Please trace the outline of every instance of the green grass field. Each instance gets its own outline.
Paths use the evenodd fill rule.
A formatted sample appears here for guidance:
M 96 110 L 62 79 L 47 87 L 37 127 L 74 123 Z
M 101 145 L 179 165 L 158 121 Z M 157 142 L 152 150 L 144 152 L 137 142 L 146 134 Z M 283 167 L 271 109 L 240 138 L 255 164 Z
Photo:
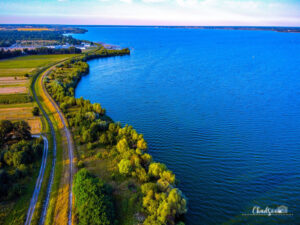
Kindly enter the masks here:
M 52 63 L 60 61 L 64 59 L 64 58 L 68 58 L 76 55 L 69 54 L 67 55 L 35 55 L 18 57 L 9 59 L 1 60 L 0 61 L 0 77 L 15 76 L 23 76 L 27 73 L 33 72 L 35 68 L 37 68 L 44 67 Z

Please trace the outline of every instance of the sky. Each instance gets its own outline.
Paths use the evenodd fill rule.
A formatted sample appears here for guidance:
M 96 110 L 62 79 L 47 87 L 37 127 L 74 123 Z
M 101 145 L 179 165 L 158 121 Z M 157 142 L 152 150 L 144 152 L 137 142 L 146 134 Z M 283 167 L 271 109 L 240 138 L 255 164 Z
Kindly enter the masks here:
M 12 23 L 33 24 L 48 24 L 105 25 L 166 25 L 199 26 L 300 26 L 300 0 L 47 0 L 0 0 L 0 24 Z

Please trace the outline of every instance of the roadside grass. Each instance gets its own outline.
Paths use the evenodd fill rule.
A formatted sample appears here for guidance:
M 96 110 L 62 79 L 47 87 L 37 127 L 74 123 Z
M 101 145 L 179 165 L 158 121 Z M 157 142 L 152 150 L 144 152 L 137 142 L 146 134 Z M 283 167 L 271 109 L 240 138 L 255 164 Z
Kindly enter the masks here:
M 59 190 L 60 186 L 60 183 L 63 171 L 63 152 L 61 142 L 61 137 L 62 139 L 60 132 L 56 132 L 56 139 L 57 144 L 56 153 L 56 162 L 54 176 L 50 197 L 49 204 L 45 220 L 45 225 L 49 225 L 53 224 L 55 210 L 58 199 Z M 57 125 L 54 125 L 56 131 L 57 131 Z M 50 118 L 53 123 L 53 116 L 52 119 Z
M 62 158 L 62 171 L 61 178 L 58 190 L 54 213 L 54 224 L 67 224 L 68 222 L 69 201 L 69 187 L 70 189 L 69 181 L 70 177 L 69 168 L 70 160 L 69 162 L 68 149 L 68 145 L 66 136 L 65 136 L 63 131 L 61 130 L 60 135 L 61 133 L 62 153 L 63 151 Z

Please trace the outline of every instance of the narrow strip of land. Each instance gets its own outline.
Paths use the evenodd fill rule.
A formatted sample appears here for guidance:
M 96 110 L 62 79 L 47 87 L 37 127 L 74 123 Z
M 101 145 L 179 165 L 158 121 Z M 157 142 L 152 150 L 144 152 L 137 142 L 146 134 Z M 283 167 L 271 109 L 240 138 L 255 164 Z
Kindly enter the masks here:
M 56 113 L 59 117 L 55 117 L 58 123 L 62 125 L 62 130 L 67 140 L 68 145 L 69 167 L 68 176 L 69 174 L 69 201 L 68 220 L 68 224 L 72 224 L 72 186 L 74 171 L 73 161 L 74 155 L 73 153 L 74 149 L 71 134 L 67 126 L 67 122 L 55 101 L 52 98 L 48 93 L 44 85 L 43 80 L 54 68 L 65 60 L 63 60 L 48 69 L 44 72 L 42 74 L 39 85 L 41 85 L 43 94 L 46 96 L 47 100 L 51 105 L 51 113 Z M 50 179 L 48 185 L 46 199 L 42 211 L 40 222 L 39 224 L 44 224 L 47 213 L 47 210 L 49 205 L 51 189 L 53 184 L 56 160 L 56 147 L 57 143 L 54 126 L 39 100 L 35 90 L 33 90 L 33 93 L 37 102 L 39 105 L 49 125 L 51 134 L 53 139 L 53 158 L 52 167 L 50 175 Z
M 56 140 L 54 128 L 52 123 L 49 117 L 43 107 L 38 97 L 36 92 L 34 83 L 36 82 L 37 78 L 34 81 L 32 90 L 33 94 L 33 95 L 43 114 L 47 121 L 48 125 L 49 125 L 52 138 L 53 146 L 53 158 L 50 175 L 49 181 L 47 189 L 47 193 L 44 205 L 43 206 L 42 212 L 39 224 L 44 224 L 50 197 L 51 189 L 53 183 L 55 166 L 56 162 Z M 50 70 L 52 68 L 51 66 Z
M 31 197 L 30 205 L 28 209 L 27 217 L 26 218 L 25 225 L 30 225 L 35 208 L 38 198 L 42 183 L 44 176 L 46 165 L 48 153 L 48 139 L 44 136 L 42 134 L 42 137 L 44 141 L 44 147 L 43 152 L 42 161 L 38 177 L 36 183 L 32 198 Z M 32 137 L 37 138 L 41 137 L 39 136 L 41 135 L 32 135 Z
M 63 126 L 63 132 L 64 132 L 67 139 L 68 146 L 69 162 L 69 205 L 68 220 L 68 224 L 71 225 L 72 223 L 72 202 L 73 197 L 72 192 L 72 186 L 73 182 L 74 168 L 73 162 L 74 158 L 74 147 L 72 139 L 71 134 L 67 126 L 67 122 L 58 106 L 51 96 L 48 93 L 43 82 L 42 83 L 42 87 L 43 91 L 51 103 L 54 108 L 55 108 L 56 112 L 59 116 L 60 121 Z M 57 66 L 55 65 L 42 74 L 42 80 L 41 78 L 42 82 L 44 79 L 51 71 L 53 69 Z

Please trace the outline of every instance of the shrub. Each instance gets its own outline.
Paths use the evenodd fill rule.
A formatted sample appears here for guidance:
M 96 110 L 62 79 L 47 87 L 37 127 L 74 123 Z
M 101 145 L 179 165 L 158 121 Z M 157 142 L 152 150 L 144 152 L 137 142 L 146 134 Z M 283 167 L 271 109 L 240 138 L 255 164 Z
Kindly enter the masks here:
M 104 158 L 103 157 L 103 154 L 100 152 L 96 154 L 96 157 L 100 159 Z
M 87 149 L 89 150 L 93 149 L 93 145 L 90 141 L 88 144 L 87 142 Z
M 78 160 L 77 167 L 79 168 L 83 168 L 84 166 L 84 162 L 80 160 L 79 162 Z

